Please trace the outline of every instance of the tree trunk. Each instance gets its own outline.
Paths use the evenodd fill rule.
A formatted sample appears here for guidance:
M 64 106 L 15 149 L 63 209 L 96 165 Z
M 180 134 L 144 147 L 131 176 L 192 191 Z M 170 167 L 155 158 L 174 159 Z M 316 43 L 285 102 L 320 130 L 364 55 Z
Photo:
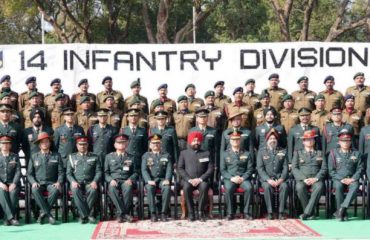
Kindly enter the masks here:
M 309 36 L 309 29 L 312 13 L 313 10 L 315 6 L 316 0 L 309 0 L 304 12 L 304 19 L 303 26 L 301 32 L 300 41 L 307 41 Z
M 167 33 L 168 23 L 169 13 L 171 2 L 171 0 L 160 0 L 158 12 L 157 17 L 157 33 L 156 35 L 157 43 L 169 43 L 169 41 Z

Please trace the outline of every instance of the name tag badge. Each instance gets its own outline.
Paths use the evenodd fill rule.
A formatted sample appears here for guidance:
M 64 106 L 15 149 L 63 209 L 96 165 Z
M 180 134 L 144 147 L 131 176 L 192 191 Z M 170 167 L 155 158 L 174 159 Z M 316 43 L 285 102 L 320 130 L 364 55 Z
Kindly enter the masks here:
M 57 163 L 59 161 L 55 160 L 49 160 L 49 162 L 53 163 Z
M 130 168 L 127 166 L 123 166 L 123 171 L 129 171 Z
M 91 159 L 87 159 L 87 162 L 93 162 L 97 161 L 93 158 Z
M 206 137 L 213 138 L 215 136 L 212 134 L 207 134 Z
M 168 159 L 166 158 L 161 158 L 160 161 L 163 162 L 168 162 Z
M 304 163 L 304 160 L 302 159 L 300 159 L 300 163 Z
M 270 158 L 270 157 L 266 155 L 262 157 L 264 158 L 262 159 L 266 160 Z
M 249 135 L 247 134 L 243 133 L 245 134 L 241 134 L 241 137 L 247 137 Z
M 209 162 L 209 158 L 202 158 L 200 159 L 199 160 L 200 163 L 206 162 Z

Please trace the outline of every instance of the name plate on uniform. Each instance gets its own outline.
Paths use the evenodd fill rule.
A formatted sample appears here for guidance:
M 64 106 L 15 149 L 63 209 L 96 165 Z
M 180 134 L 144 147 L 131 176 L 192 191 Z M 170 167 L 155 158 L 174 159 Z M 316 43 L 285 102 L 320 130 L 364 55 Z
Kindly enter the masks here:
M 206 137 L 214 138 L 213 137 L 215 136 L 212 134 L 207 134 Z
M 166 158 L 161 158 L 160 161 L 163 162 L 168 162 L 168 159 Z
M 97 161 L 93 158 L 89 159 L 87 159 L 87 162 L 90 162 Z
M 247 137 L 249 135 L 247 134 L 243 133 L 245 134 L 241 134 L 241 137 Z
M 129 171 L 130 168 L 127 166 L 123 166 L 123 171 Z
M 59 161 L 57 160 L 49 160 L 49 162 L 55 163 Z
M 209 158 L 201 158 L 200 157 L 199 162 L 203 163 L 201 162 L 209 162 Z

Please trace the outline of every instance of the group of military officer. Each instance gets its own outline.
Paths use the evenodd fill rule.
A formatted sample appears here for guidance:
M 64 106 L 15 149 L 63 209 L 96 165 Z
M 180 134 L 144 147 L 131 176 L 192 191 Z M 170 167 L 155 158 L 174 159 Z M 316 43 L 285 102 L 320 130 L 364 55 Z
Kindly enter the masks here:
M 1 155 L 0 160 L 0 201 L 5 217 L 5 224 L 18 225 L 14 213 L 18 200 L 16 194 L 19 189 L 20 167 L 18 153 L 21 148 L 26 156 L 27 175 L 36 202 L 41 210 L 38 220 L 41 224 L 47 216 L 50 223 L 56 222 L 50 211 L 57 198 L 66 176 L 72 190 L 74 200 L 79 211 L 81 223 L 96 222 L 92 208 L 97 198 L 99 181 L 104 180 L 109 184 L 108 193 L 116 207 L 118 222 L 131 221 L 132 191 L 141 175 L 145 182 L 152 222 L 158 219 L 154 196 L 158 187 L 162 193 L 162 206 L 159 219 L 166 221 L 169 202 L 169 194 L 175 168 L 182 186 L 188 212 L 189 220 L 205 220 L 209 191 L 213 186 L 214 181 L 221 179 L 224 184 L 228 218 L 232 220 L 235 214 L 234 191 L 238 186 L 244 190 L 244 217 L 252 220 L 249 205 L 253 191 L 251 179 L 256 169 L 264 191 L 268 219 L 274 218 L 272 200 L 274 195 L 279 195 L 278 218 L 283 219 L 289 188 L 287 181 L 290 170 L 296 180 L 296 191 L 304 210 L 301 219 L 313 219 L 313 210 L 321 195 L 327 171 L 334 182 L 337 206 L 336 217 L 341 220 L 347 219 L 346 209 L 357 194 L 358 183 L 370 150 L 370 87 L 364 85 L 364 73 L 356 73 L 354 77 L 355 86 L 347 89 L 345 96 L 334 89 L 335 79 L 328 75 L 324 80 L 326 89 L 317 95 L 308 88 L 308 77 L 298 78 L 299 89 L 290 95 L 279 86 L 279 74 L 271 74 L 268 79 L 270 86 L 257 95 L 254 91 L 256 82 L 253 78 L 246 81 L 245 90 L 240 86 L 233 91 L 234 101 L 223 93 L 225 84 L 222 80 L 215 83 L 214 90 L 207 91 L 202 99 L 196 97 L 196 88 L 193 83 L 186 86 L 184 95 L 179 97 L 176 102 L 167 97 L 168 84 L 163 84 L 158 87 L 159 98 L 148 104 L 148 100 L 140 94 L 141 87 L 140 79 L 131 83 L 132 95 L 124 100 L 122 93 L 113 89 L 113 79 L 108 76 L 103 79 L 104 90 L 96 95 L 88 92 L 88 79 L 83 79 L 77 84 L 81 91 L 70 97 L 63 92 L 60 78 L 51 80 L 52 93 L 45 95 L 37 91 L 35 76 L 26 80 L 28 91 L 19 95 L 10 88 L 11 84 L 10 75 L 1 77 L 0 114 Z M 199 212 L 195 211 L 192 196 L 195 189 L 199 191 Z M 48 192 L 47 201 L 44 200 L 44 192 Z M 350 189 L 344 199 L 345 188 Z M 312 192 L 307 194 L 311 186 Z

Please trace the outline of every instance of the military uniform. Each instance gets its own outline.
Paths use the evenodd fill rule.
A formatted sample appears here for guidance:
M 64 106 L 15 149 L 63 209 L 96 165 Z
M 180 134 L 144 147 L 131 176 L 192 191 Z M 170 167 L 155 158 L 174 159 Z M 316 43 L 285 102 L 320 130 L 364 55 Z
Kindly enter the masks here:
M 245 215 L 249 215 L 249 207 L 251 198 L 253 194 L 253 188 L 250 180 L 254 171 L 253 165 L 254 160 L 252 155 L 250 152 L 241 150 L 240 152 L 235 152 L 230 149 L 223 154 L 220 163 L 220 170 L 221 174 L 224 179 L 225 193 L 225 199 L 227 206 L 227 215 L 235 215 L 235 204 L 233 200 L 235 190 L 239 187 L 244 190 L 243 199 L 243 205 L 244 207 L 243 212 Z M 239 185 L 231 181 L 230 179 L 235 176 L 239 176 L 243 178 L 243 182 Z
M 28 106 L 23 110 L 22 114 L 22 118 L 24 122 L 24 128 L 27 128 L 32 127 L 33 123 L 32 124 L 32 119 L 30 119 L 30 114 L 35 108 L 39 109 L 44 112 L 43 113 L 45 117 L 47 116 L 46 111 L 44 108 L 40 107 L 34 107 Z M 45 124 L 47 124 L 47 120 L 46 122 L 45 120 Z M 44 119 L 46 120 L 46 118 Z
M 11 101 L 11 105 L 14 110 L 18 111 L 18 97 L 19 99 L 18 93 L 11 90 L 12 89 L 6 89 L 4 87 L 1 91 L 1 93 L 6 92 L 10 93 L 9 94 L 9 96 Z
M 292 173 L 296 182 L 296 187 L 297 195 L 299 199 L 304 210 L 304 214 L 308 216 L 312 216 L 315 208 L 319 201 L 322 193 L 324 189 L 324 182 L 327 172 L 327 163 L 324 154 L 320 151 L 315 151 L 309 152 L 304 149 L 295 152 L 292 162 Z M 318 180 L 313 185 L 309 186 L 303 181 L 309 178 L 315 178 Z M 311 196 L 309 196 L 308 187 L 312 189 Z
M 235 128 L 229 128 L 224 131 L 223 131 L 221 139 L 220 155 L 222 158 L 222 154 L 230 149 L 230 134 L 235 131 L 240 131 L 241 133 L 240 137 L 241 139 L 241 143 L 240 148 L 242 151 L 250 153 L 254 158 L 254 138 L 251 131 L 249 129 L 243 128 L 233 129 Z
M 122 111 L 118 109 L 107 109 L 110 110 L 106 113 L 108 113 L 108 118 L 107 123 L 113 126 L 113 127 L 120 128 L 121 124 L 121 122 L 123 115 L 124 115 Z
M 189 106 L 188 104 L 189 108 L 188 106 L 190 112 L 194 112 L 199 108 L 204 106 L 204 101 L 202 99 L 198 98 L 189 98 L 188 96 L 188 100 Z
M 5 214 L 4 221 L 9 221 L 15 218 L 16 210 L 17 205 L 18 207 L 18 196 L 19 188 L 21 173 L 21 167 L 18 155 L 10 152 L 9 156 L 4 156 L 0 151 L 0 182 L 8 186 L 8 188 L 11 184 L 15 184 L 16 186 L 14 190 L 10 192 L 9 191 L 5 191 L 0 187 L 0 205 L 2 209 Z
M 132 95 L 128 97 L 127 97 L 124 102 L 124 109 L 126 109 L 126 110 L 130 108 L 130 105 L 134 98 L 138 98 L 140 100 L 140 104 L 142 108 L 141 108 L 144 114 L 145 113 L 147 116 L 149 113 L 148 101 L 147 98 L 141 95 L 136 95 L 138 96 Z
M 55 131 L 51 128 L 47 126 L 44 125 L 37 129 L 34 126 L 24 129 L 22 138 L 22 149 L 24 153 L 26 158 L 26 162 L 28 162 L 28 161 L 32 155 L 36 153 L 40 150 L 38 145 L 34 143 L 36 141 L 38 136 L 40 132 L 45 132 L 49 134 L 49 136 L 53 136 L 54 132 Z
M 214 106 L 207 106 L 205 107 L 209 112 L 207 125 L 214 128 L 221 134 L 222 132 L 226 127 L 227 119 L 226 121 L 226 116 L 224 110 L 224 109 Z
M 148 147 L 148 137 L 147 130 L 143 128 L 136 126 L 134 133 L 133 131 L 134 130 L 129 127 L 131 126 L 128 126 L 124 128 L 121 128 L 120 133 L 122 133 L 128 136 L 129 138 L 129 143 L 127 147 L 126 152 L 133 156 L 133 159 L 136 166 L 134 167 L 139 170 L 141 166 L 141 158 L 143 154 L 147 151 Z
M 158 98 L 160 99 L 153 100 L 150 107 L 150 113 L 153 114 L 154 114 L 154 103 L 157 101 L 161 101 L 163 103 L 164 109 L 164 110 L 170 114 L 176 112 L 176 102 L 169 98 L 164 99 Z
M 252 92 L 246 92 L 244 95 L 243 99 L 242 101 L 247 104 L 247 105 L 252 107 L 253 111 L 254 111 L 261 107 L 260 99 L 259 98 L 259 94 Z
M 32 193 L 38 206 L 39 206 L 42 212 L 42 215 L 50 215 L 50 211 L 52 207 L 56 202 L 59 194 L 59 190 L 52 185 L 58 182 L 63 188 L 64 178 L 63 163 L 60 154 L 55 152 L 49 152 L 48 154 L 44 154 L 39 151 L 31 156 L 28 166 L 27 173 L 28 182 L 32 185 L 35 183 L 37 183 L 41 186 L 37 188 L 32 188 Z M 43 194 L 44 190 L 49 192 L 47 203 L 45 202 Z
M 97 123 L 98 121 L 96 113 L 92 111 L 81 111 L 83 112 L 78 112 L 76 115 L 77 121 L 77 125 L 81 126 L 84 130 L 84 132 L 87 132 L 89 128 Z
M 166 180 L 171 183 L 172 177 L 172 163 L 171 156 L 167 153 L 163 153 L 155 154 L 152 152 L 146 152 L 142 157 L 141 174 L 142 172 L 143 179 L 146 185 L 145 186 L 147 193 L 148 203 L 150 212 L 152 216 L 156 214 L 155 197 L 156 188 L 159 188 L 161 191 L 162 199 L 161 214 L 166 214 L 170 203 L 171 184 L 166 185 L 163 185 L 163 181 Z M 154 186 L 148 184 L 148 181 L 154 181 L 156 185 Z
M 315 131 L 316 134 L 315 139 L 315 150 L 321 150 L 322 148 L 320 132 L 319 128 L 314 126 L 310 124 L 304 126 L 301 124 L 296 124 L 291 130 L 288 136 L 288 157 L 289 163 L 292 163 L 293 155 L 294 157 L 294 152 L 296 152 L 303 149 L 304 148 L 303 143 L 302 137 L 303 137 L 305 131 L 311 130 Z
M 291 109 L 289 110 L 284 108 L 284 109 L 281 110 L 279 114 L 280 115 L 280 119 L 281 125 L 283 125 L 286 130 L 286 131 L 288 135 L 290 131 L 293 126 L 299 123 L 299 119 L 298 112 L 296 109 Z
M 321 133 L 322 133 L 325 125 L 330 122 L 330 114 L 328 111 L 324 110 L 313 110 L 311 114 L 311 124 L 319 128 Z
M 10 122 L 6 124 L 0 121 L 0 136 L 8 136 L 12 137 L 12 144 L 11 151 L 14 153 L 18 154 L 18 153 L 20 149 L 20 145 L 22 141 L 22 134 L 20 126 L 16 123 Z
M 92 111 L 95 111 L 96 109 L 96 95 L 92 93 L 83 93 L 79 92 L 72 95 L 71 99 L 71 103 L 70 104 L 73 109 L 77 112 L 78 112 L 82 111 L 81 106 L 78 104 L 83 96 L 88 96 L 90 100 L 91 104 L 90 107 Z
M 142 128 L 147 129 L 149 128 L 148 116 L 141 110 L 140 109 L 139 115 L 139 119 L 138 126 Z M 121 128 L 124 128 L 129 125 L 128 120 L 128 114 L 125 114 L 122 119 Z
M 57 128 L 54 133 L 54 142 L 56 150 L 57 151 L 58 151 L 62 158 L 63 159 L 64 167 L 66 167 L 68 155 L 72 153 L 77 151 L 76 146 L 76 137 L 80 136 L 85 135 L 83 128 L 77 125 L 73 125 L 70 129 L 66 124 L 63 124 L 63 125 Z
M 229 117 L 231 113 L 238 112 L 243 112 L 242 116 L 242 120 L 241 127 L 251 129 L 254 127 L 253 120 L 253 111 L 252 107 L 251 107 L 246 104 L 242 102 L 240 103 L 233 102 L 225 106 L 225 112 L 228 117 Z M 229 120 L 228 128 L 232 127 L 230 122 Z
M 118 129 L 108 124 L 103 128 L 98 123 L 88 129 L 87 135 L 89 140 L 89 151 L 90 151 L 97 155 L 102 159 L 104 159 L 104 156 L 109 153 L 114 151 L 114 147 L 112 143 L 113 141 L 113 137 L 118 133 Z
M 59 127 L 64 124 L 64 122 L 63 109 L 59 107 L 55 107 L 50 111 L 48 113 L 50 119 L 51 125 L 51 126 L 53 129 L 57 129 Z
M 44 100 L 44 104 L 46 111 L 51 111 L 55 106 L 55 98 L 59 93 L 54 93 L 56 94 L 51 93 L 47 93 L 49 94 L 46 94 Z M 65 106 L 69 106 L 70 102 L 70 99 L 68 95 L 63 93 L 64 94 L 65 102 Z M 61 93 L 63 92 L 59 92 Z
M 258 127 L 259 126 L 265 123 L 265 121 L 264 110 L 270 108 L 270 107 L 263 107 L 259 108 L 254 111 L 253 118 L 254 118 L 253 120 L 254 126 Z
M 119 91 L 113 90 L 110 92 L 104 91 L 98 92 L 96 102 L 97 108 L 102 108 L 106 107 L 104 101 L 105 97 L 109 95 L 113 96 L 115 101 L 114 105 L 114 109 L 118 109 L 117 108 L 123 111 L 125 110 L 124 107 L 124 103 L 123 94 Z
M 19 96 L 18 104 L 18 109 L 21 113 L 28 105 L 29 107 L 29 97 L 32 92 L 34 92 L 34 90 L 30 91 L 26 91 L 22 93 Z M 43 107 L 44 101 L 44 94 L 40 92 L 38 92 L 38 95 L 40 99 L 40 101 Z M 37 89 L 36 90 L 37 92 Z
M 167 125 L 164 129 L 160 129 L 157 127 L 152 128 L 148 131 L 150 135 L 159 134 L 162 136 L 161 143 L 161 149 L 164 153 L 168 153 L 171 157 L 172 163 L 173 164 L 177 163 L 180 152 L 179 153 L 178 141 L 176 131 L 173 127 L 169 127 Z
M 328 158 L 328 165 L 329 173 L 333 181 L 333 186 L 335 190 L 335 194 L 336 204 L 337 209 L 342 208 L 348 208 L 351 202 L 356 198 L 359 185 L 359 180 L 361 176 L 363 169 L 363 162 L 361 159 L 361 154 L 357 151 L 352 151 L 345 153 L 339 147 L 330 151 Z M 345 185 L 340 181 L 345 178 L 351 178 L 355 180 L 353 183 L 348 186 L 348 191 L 344 198 L 344 191 L 347 185 Z
M 273 191 L 277 191 L 267 181 L 270 179 L 274 180 L 283 179 L 284 181 L 279 186 L 279 214 L 284 213 L 285 208 L 285 204 L 288 196 L 289 190 L 289 186 L 286 180 L 288 176 L 288 159 L 287 154 L 285 149 L 278 148 L 275 150 L 271 150 L 263 146 L 258 152 L 257 159 L 257 169 L 259 178 L 262 183 L 262 186 L 264 190 L 264 197 L 267 208 L 267 211 L 270 215 L 273 211 L 272 206 L 272 199 Z
M 325 110 L 328 112 L 335 106 L 343 107 L 344 105 L 344 101 L 343 94 L 340 92 L 336 90 L 331 91 L 325 90 L 326 91 L 322 91 L 319 93 L 325 97 Z
M 360 111 L 364 114 L 365 114 L 366 110 L 370 105 L 370 86 L 365 86 L 362 88 L 360 88 L 356 86 L 352 86 L 352 87 L 347 88 L 345 96 L 350 94 L 355 96 L 355 103 L 354 108 Z
M 325 125 L 322 136 L 322 151 L 326 154 L 328 154 L 331 149 L 333 149 L 337 148 L 338 144 L 338 134 L 344 129 L 346 129 L 352 136 L 354 131 L 352 126 L 351 125 L 347 123 L 343 123 L 339 126 L 334 125 L 334 123 L 330 122 Z M 354 144 L 354 138 L 352 138 L 352 146 L 356 146 Z
M 275 124 L 270 125 L 266 123 L 264 123 L 256 128 L 255 139 L 255 147 L 258 149 L 260 149 L 264 147 L 265 143 L 265 136 L 268 131 L 270 131 L 271 128 L 274 128 L 277 132 L 279 136 L 279 142 L 278 146 L 285 148 L 287 144 L 287 137 L 286 132 L 283 126 L 279 124 L 273 123 Z
M 178 139 L 179 147 L 180 151 L 186 149 L 187 143 L 186 145 L 186 140 L 188 135 L 188 131 L 193 127 L 195 126 L 195 114 L 190 112 L 188 110 L 184 111 L 179 111 L 173 114 L 173 117 L 175 121 L 175 126 L 176 132 Z
M 89 152 L 85 154 L 77 153 L 70 154 L 67 164 L 67 178 L 71 186 L 73 182 L 77 182 L 80 186 L 77 188 L 71 188 L 72 192 L 72 196 L 78 210 L 81 218 L 85 218 L 92 215 L 93 212 L 92 209 L 98 197 L 98 189 L 94 189 L 89 185 L 93 182 L 99 184 L 102 176 L 102 171 L 101 160 L 98 155 Z M 86 192 L 86 201 L 84 196 L 83 192 Z
M 270 105 L 274 107 L 278 112 L 282 109 L 282 104 L 281 106 L 282 101 L 282 97 L 287 94 L 287 91 L 284 89 L 279 87 L 276 89 L 269 88 L 264 90 L 264 91 L 268 90 L 267 91 L 271 97 L 271 100 Z
M 365 126 L 367 127 L 363 127 L 361 130 L 359 138 L 359 148 L 358 148 L 361 154 L 364 155 L 365 155 L 364 158 L 365 160 L 368 155 L 369 155 L 370 149 L 370 126 Z M 367 166 L 369 166 L 368 169 L 370 169 L 370 165 Z
M 221 95 L 221 96 L 216 95 L 215 98 L 215 103 L 214 101 L 215 106 L 219 107 L 220 108 L 224 109 L 225 106 L 231 103 L 232 103 L 232 101 L 230 97 L 225 95 Z
M 311 111 L 314 109 L 315 109 L 314 99 L 316 95 L 316 93 L 310 90 L 304 91 L 300 90 L 296 90 L 298 91 L 295 91 L 291 94 L 294 100 L 294 108 L 296 109 L 300 109 L 304 107 L 310 109 Z
M 354 136 L 358 139 L 362 126 L 364 126 L 363 119 L 363 114 L 362 112 L 357 110 L 358 109 L 353 109 L 353 111 L 347 111 L 345 108 L 342 113 L 343 117 L 343 121 L 347 122 L 348 124 L 352 125 L 354 132 Z
M 118 155 L 117 152 L 113 152 L 106 155 L 104 163 L 104 172 L 105 180 L 108 184 L 108 191 L 109 195 L 113 202 L 117 210 L 117 215 L 120 216 L 124 215 L 129 215 L 132 208 L 133 198 L 133 188 L 135 187 L 138 176 L 138 169 L 135 167 L 137 166 L 134 162 L 134 157 L 130 154 L 125 153 L 125 154 Z M 117 181 L 118 186 L 114 187 L 109 183 L 113 180 Z M 125 184 L 125 181 L 129 179 L 132 181 L 132 185 Z M 123 202 L 120 197 L 119 190 L 122 191 Z

